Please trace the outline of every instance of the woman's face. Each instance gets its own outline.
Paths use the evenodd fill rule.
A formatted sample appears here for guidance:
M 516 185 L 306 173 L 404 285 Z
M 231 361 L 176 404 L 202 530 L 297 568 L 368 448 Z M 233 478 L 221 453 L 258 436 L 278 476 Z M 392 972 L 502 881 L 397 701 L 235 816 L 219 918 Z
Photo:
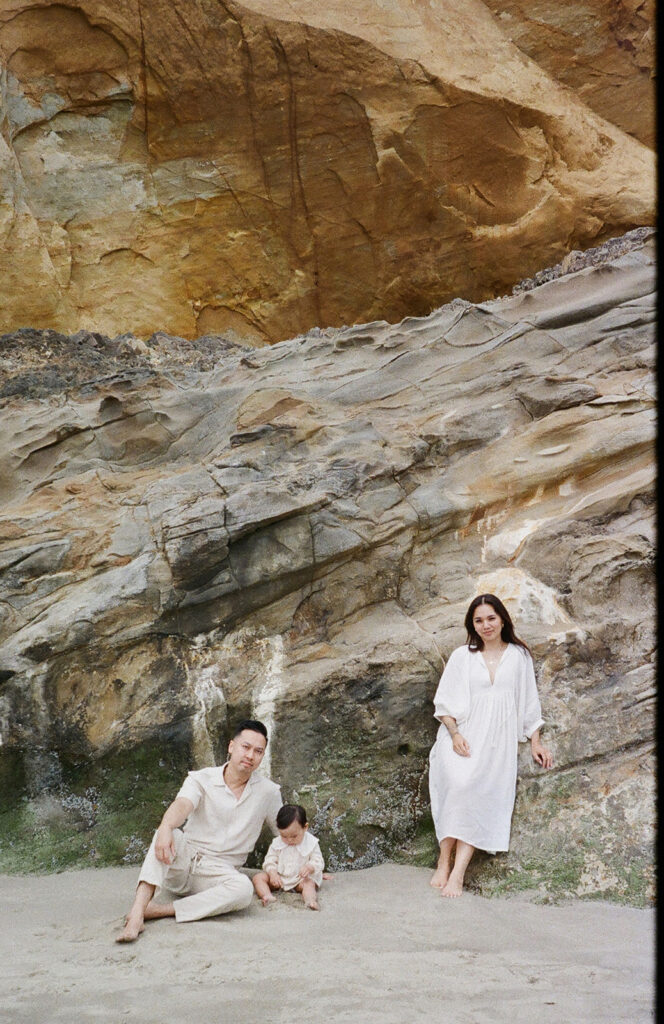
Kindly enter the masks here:
M 480 604 L 475 610 L 473 616 L 473 625 L 477 633 L 485 643 L 500 638 L 504 621 L 490 604 Z

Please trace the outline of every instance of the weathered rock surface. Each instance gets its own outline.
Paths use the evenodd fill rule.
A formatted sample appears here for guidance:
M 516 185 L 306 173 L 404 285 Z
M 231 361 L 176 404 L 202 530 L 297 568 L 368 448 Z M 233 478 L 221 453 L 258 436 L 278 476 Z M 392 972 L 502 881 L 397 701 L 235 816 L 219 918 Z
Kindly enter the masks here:
M 655 147 L 654 77 L 655 73 L 655 0 L 574 0 L 558 3 L 551 0 L 485 0 L 486 5 L 494 14 L 506 34 L 521 50 L 555 78 L 569 87 L 596 112 L 649 146 Z
M 579 95 L 560 85 L 515 46 L 482 0 L 328 1 L 248 0 L 243 4 L 201 0 L 178 6 L 167 0 L 3 0 L 0 4 L 0 59 L 2 63 L 0 330 L 28 325 L 71 333 L 82 330 L 150 336 L 157 329 L 189 338 L 216 333 L 257 347 L 313 328 L 424 314 L 458 295 L 475 302 L 506 292 L 519 280 L 579 249 L 654 220 L 654 154 L 594 112 L 579 97 L 594 80 L 595 66 L 575 65 Z M 603 45 L 605 19 L 594 34 L 583 31 L 586 49 Z M 629 61 L 613 94 L 625 95 Z M 643 78 L 639 61 L 632 68 L 636 82 Z
M 0 764 L 7 782 L 1 864 L 59 864 L 90 857 L 106 861 L 137 857 L 186 767 L 222 760 L 229 722 L 250 713 L 268 722 L 272 733 L 268 768 L 290 796 L 307 805 L 333 866 L 363 866 L 392 855 L 432 864 L 435 848 L 428 811 L 427 757 L 435 732 L 431 701 L 445 658 L 463 640 L 462 614 L 477 591 L 502 594 L 534 652 L 555 770 L 544 774 L 523 754 L 511 854 L 474 863 L 477 884 L 486 890 L 524 885 L 637 900 L 652 888 L 653 768 L 653 360 L 654 240 L 639 234 L 621 255 L 564 275 L 554 271 L 544 284 L 480 305 L 457 300 L 424 317 L 312 332 L 263 350 L 156 335 L 150 342 L 28 331 L 2 338 L 2 516 L 0 520 Z M 7 795 L 25 788 L 18 806 Z

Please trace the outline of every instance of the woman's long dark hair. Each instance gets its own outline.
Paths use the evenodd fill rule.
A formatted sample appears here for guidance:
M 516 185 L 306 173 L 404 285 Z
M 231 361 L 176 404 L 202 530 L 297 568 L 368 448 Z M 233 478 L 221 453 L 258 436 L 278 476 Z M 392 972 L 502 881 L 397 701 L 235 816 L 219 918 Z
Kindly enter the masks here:
M 513 623 L 507 610 L 499 598 L 492 594 L 482 594 L 473 599 L 466 614 L 464 622 L 467 633 L 467 641 L 470 651 L 482 651 L 485 643 L 474 628 L 473 619 L 475 610 L 482 604 L 490 605 L 502 620 L 501 640 L 506 643 L 511 643 L 523 648 L 529 652 L 528 645 L 515 634 Z

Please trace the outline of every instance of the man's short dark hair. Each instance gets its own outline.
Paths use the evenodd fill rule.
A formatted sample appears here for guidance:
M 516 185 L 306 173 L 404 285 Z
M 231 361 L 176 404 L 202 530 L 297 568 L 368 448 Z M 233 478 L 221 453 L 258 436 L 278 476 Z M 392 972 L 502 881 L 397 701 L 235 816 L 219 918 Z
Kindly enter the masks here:
M 285 804 L 279 810 L 276 817 L 277 829 L 286 829 L 296 820 L 302 828 L 307 824 L 307 816 L 305 808 L 301 805 L 295 805 Z
M 242 733 L 245 730 L 253 731 L 262 734 L 265 738 L 267 743 L 268 737 L 267 729 L 262 722 L 255 720 L 241 720 L 235 727 L 231 739 L 234 739 Z

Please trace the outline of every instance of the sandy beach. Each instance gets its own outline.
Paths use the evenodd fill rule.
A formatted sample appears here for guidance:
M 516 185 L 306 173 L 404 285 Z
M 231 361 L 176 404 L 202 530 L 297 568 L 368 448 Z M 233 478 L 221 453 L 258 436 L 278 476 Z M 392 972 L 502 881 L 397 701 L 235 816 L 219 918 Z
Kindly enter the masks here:
M 279 1024 L 332 1021 L 344 1024 L 400 1024 L 405 1021 L 444 1021 L 453 1024 L 516 1024 L 521 1021 L 632 1024 L 654 1020 L 654 912 L 597 902 L 539 905 L 522 898 L 488 900 L 468 893 L 458 900 L 445 900 L 429 887 L 430 870 L 387 864 L 370 869 L 340 874 L 322 885 L 320 913 L 306 910 L 296 895 L 283 895 L 267 910 L 256 899 L 246 911 L 193 924 L 178 925 L 172 920 L 149 922 L 138 942 L 127 946 L 115 944 L 138 875 L 135 867 L 79 871 L 39 877 L 0 877 L 0 898 L 3 909 L 1 959 L 5 980 L 0 1020 L 9 1024 L 99 1024 L 189 1022 L 211 1024 L 242 1019 Z

